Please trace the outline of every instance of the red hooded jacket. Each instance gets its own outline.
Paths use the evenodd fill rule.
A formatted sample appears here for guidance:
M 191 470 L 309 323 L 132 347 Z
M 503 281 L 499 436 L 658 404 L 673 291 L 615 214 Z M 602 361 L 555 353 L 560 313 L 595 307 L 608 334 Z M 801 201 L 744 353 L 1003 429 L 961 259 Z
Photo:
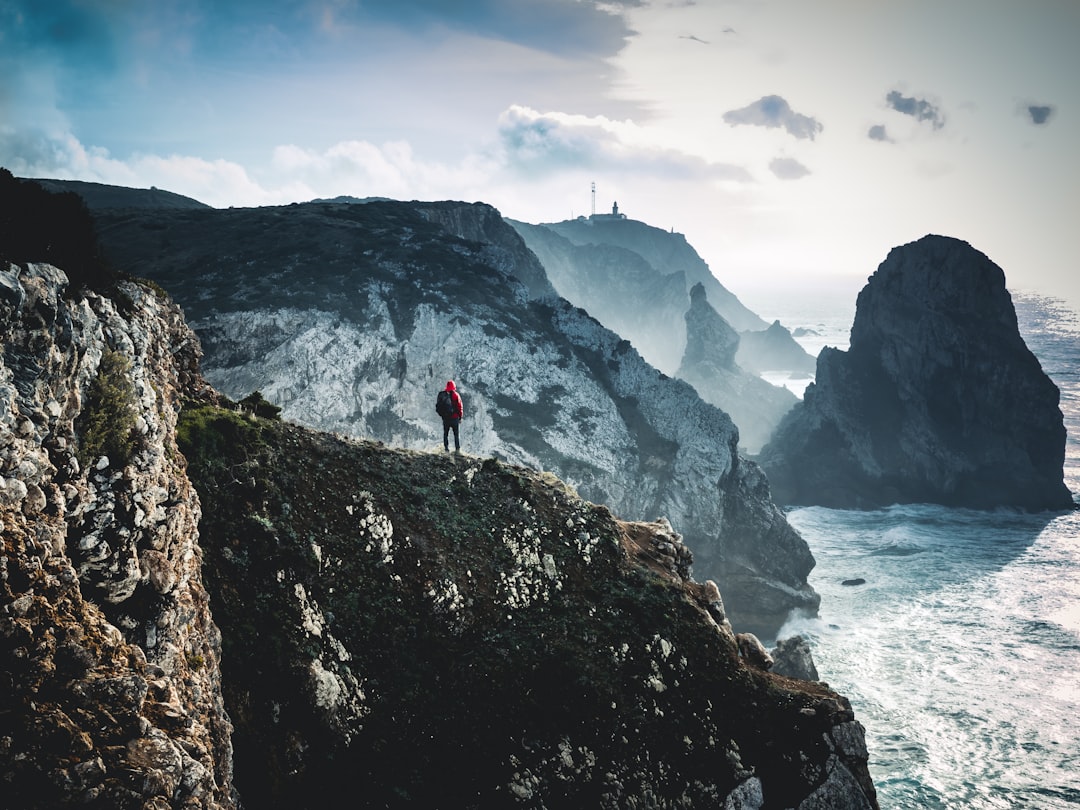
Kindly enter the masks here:
M 463 416 L 463 403 L 459 394 L 457 393 L 455 384 L 452 380 L 447 382 L 445 390 L 450 392 L 451 398 L 453 405 L 453 413 L 451 418 L 461 419 Z

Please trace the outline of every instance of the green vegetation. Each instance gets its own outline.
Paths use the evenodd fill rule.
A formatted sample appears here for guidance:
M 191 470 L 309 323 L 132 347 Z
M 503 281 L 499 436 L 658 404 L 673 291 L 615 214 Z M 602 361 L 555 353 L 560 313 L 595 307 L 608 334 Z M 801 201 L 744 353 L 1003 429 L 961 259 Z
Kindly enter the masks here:
M 191 405 L 183 408 L 177 423 L 177 444 L 198 476 L 194 480 L 211 482 L 227 471 L 232 476 L 257 465 L 255 456 L 265 445 L 259 423 L 250 416 L 233 410 L 207 405 Z
M 259 417 L 271 419 L 279 419 L 282 408 L 270 402 L 264 398 L 260 391 L 256 390 L 251 394 L 240 400 L 238 404 L 241 410 Z
M 90 465 L 103 455 L 107 455 L 115 468 L 126 465 L 135 449 L 136 440 L 134 429 L 136 417 L 134 385 L 130 377 L 131 361 L 119 351 L 106 350 L 103 354 L 96 377 L 89 389 L 87 403 L 80 418 L 78 429 L 82 436 L 78 458 L 83 467 Z

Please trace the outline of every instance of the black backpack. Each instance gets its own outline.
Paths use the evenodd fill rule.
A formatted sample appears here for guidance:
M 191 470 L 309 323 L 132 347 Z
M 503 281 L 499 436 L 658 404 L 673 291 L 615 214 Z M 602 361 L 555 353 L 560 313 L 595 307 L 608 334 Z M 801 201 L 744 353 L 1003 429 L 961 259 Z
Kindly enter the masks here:
M 437 414 L 444 418 L 452 418 L 455 410 L 452 398 L 450 392 L 446 390 L 441 390 L 437 396 L 435 409 Z

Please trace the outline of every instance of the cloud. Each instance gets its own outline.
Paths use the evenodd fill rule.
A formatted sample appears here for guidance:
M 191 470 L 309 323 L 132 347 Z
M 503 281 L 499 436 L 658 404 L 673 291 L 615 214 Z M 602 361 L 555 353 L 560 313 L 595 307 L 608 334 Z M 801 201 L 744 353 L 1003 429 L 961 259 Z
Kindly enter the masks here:
M 602 116 L 574 115 L 556 112 L 542 113 L 516 104 L 504 112 L 499 120 L 499 137 L 503 163 L 529 176 L 556 170 L 589 169 L 610 169 L 626 174 L 646 174 L 666 177 L 673 180 L 705 179 L 747 182 L 752 179 L 748 171 L 741 166 L 710 162 L 698 156 L 671 149 L 653 141 L 647 132 L 630 121 L 615 121 Z
M 1048 124 L 1050 119 L 1056 113 L 1056 109 L 1053 105 L 1045 104 L 1026 103 L 1021 106 L 1022 114 L 1029 118 L 1032 123 L 1037 126 L 1044 126 Z
M 921 122 L 929 122 L 934 129 L 940 129 L 945 125 L 945 120 L 939 108 L 927 100 L 904 96 L 898 91 L 893 90 L 886 95 L 886 102 L 889 107 L 901 113 L 912 117 Z
M 786 100 L 776 95 L 766 96 L 743 108 L 723 113 L 723 120 L 730 125 L 752 125 L 773 128 L 782 128 L 796 138 L 813 140 L 823 129 L 823 125 L 812 117 L 794 112 Z
M 40 131 L 19 131 L 0 129 L 0 164 L 19 177 L 63 179 L 73 179 L 139 188 L 155 186 L 177 192 L 214 206 L 226 206 L 234 203 L 256 205 L 290 201 L 289 190 L 271 191 L 263 188 L 238 164 L 223 160 L 206 160 L 192 156 L 137 154 L 123 161 L 112 158 L 106 149 L 85 146 L 69 133 L 51 134 Z
M 874 125 L 869 128 L 867 135 L 872 140 L 884 142 L 893 142 L 893 140 L 887 133 L 885 125 Z
M 769 165 L 770 171 L 778 178 L 784 180 L 796 180 L 811 174 L 811 171 L 804 165 L 797 160 L 790 158 L 774 158 Z

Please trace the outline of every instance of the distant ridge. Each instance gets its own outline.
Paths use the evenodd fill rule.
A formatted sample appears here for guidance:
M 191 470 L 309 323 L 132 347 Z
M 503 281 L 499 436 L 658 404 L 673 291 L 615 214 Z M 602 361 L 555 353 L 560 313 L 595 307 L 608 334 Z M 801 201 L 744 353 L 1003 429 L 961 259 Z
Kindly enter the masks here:
M 349 195 L 339 195 L 333 198 L 316 198 L 308 201 L 314 203 L 360 204 L 375 202 L 384 202 L 393 201 L 392 198 L 379 196 L 360 198 Z
M 74 192 L 82 198 L 90 210 L 117 209 L 168 210 L 209 209 L 213 207 L 197 200 L 172 192 L 152 187 L 148 189 L 137 189 L 84 181 L 28 178 L 52 193 Z

